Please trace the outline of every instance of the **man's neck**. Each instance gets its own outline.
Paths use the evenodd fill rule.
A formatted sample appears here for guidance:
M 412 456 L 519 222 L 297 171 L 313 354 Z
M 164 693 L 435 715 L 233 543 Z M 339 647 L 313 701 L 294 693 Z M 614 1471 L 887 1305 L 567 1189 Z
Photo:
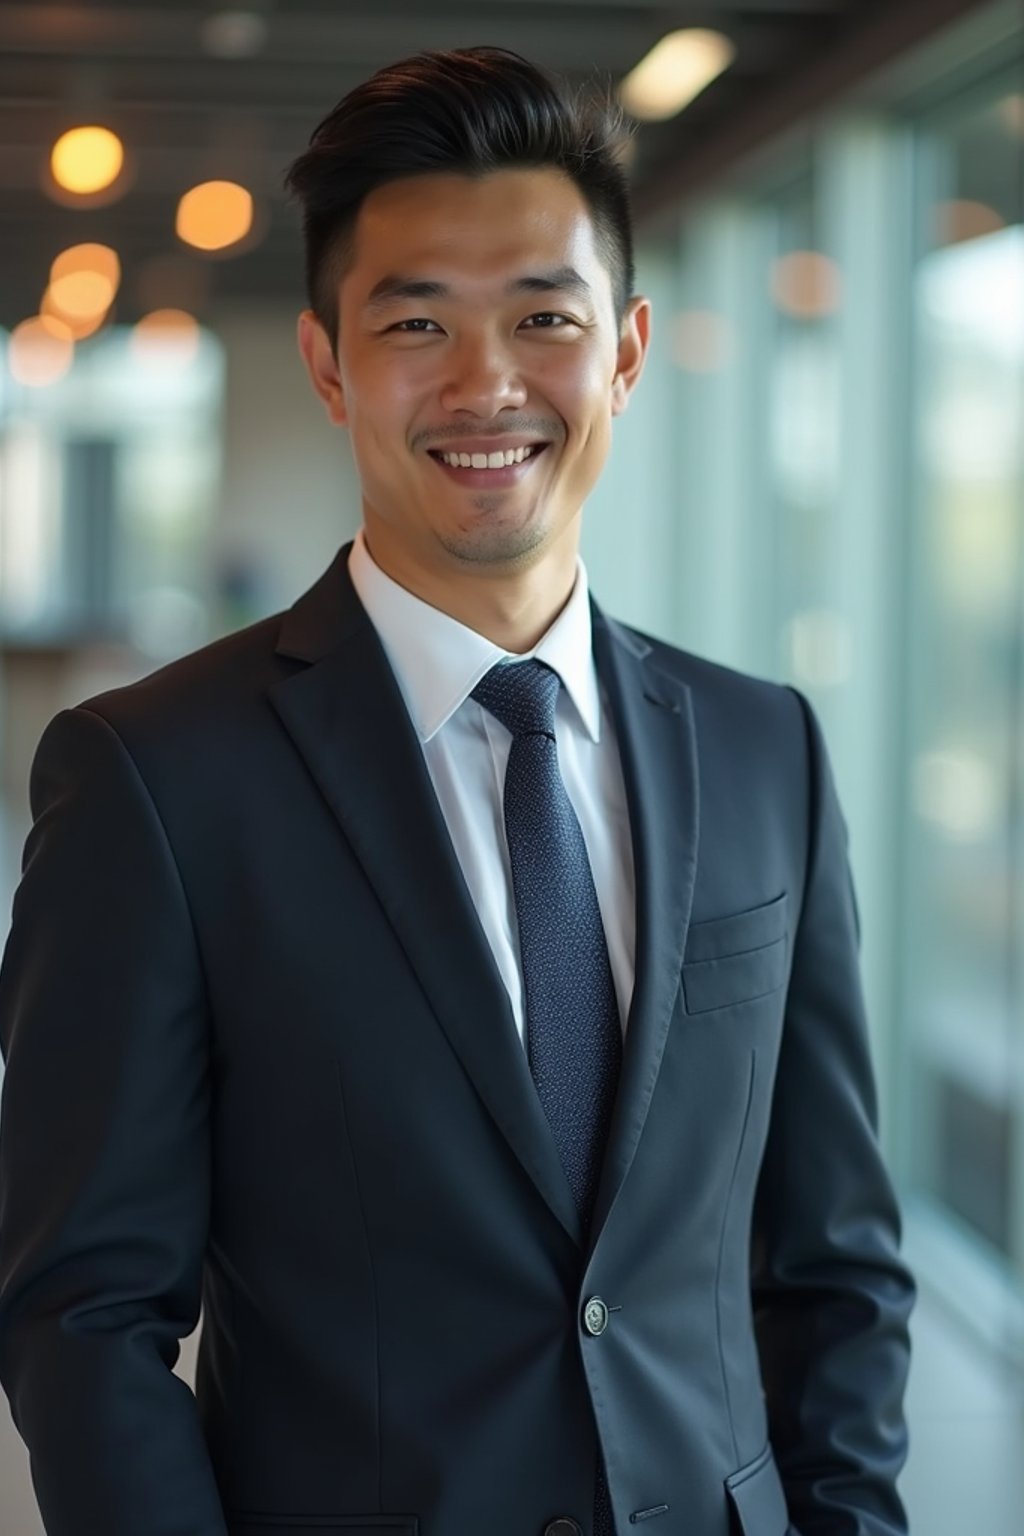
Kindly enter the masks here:
M 511 653 L 521 655 L 532 650 L 566 606 L 575 584 L 577 568 L 576 541 L 567 541 L 564 549 L 555 548 L 528 569 L 472 576 L 425 569 L 375 529 L 363 528 L 363 537 L 372 559 L 384 573 L 412 594 Z

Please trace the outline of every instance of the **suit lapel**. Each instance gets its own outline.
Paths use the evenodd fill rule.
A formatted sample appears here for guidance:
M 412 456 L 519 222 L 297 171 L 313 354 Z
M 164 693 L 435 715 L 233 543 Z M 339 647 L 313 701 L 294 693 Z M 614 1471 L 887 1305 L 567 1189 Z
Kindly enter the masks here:
M 509 1002 L 461 872 L 418 742 L 389 663 L 348 576 L 346 545 L 314 587 L 284 616 L 277 653 L 308 664 L 271 688 L 272 702 L 347 837 L 447 1037 L 489 1111 L 555 1215 L 578 1244 L 582 1241 L 579 1219 L 514 1023 Z M 650 647 L 592 605 L 595 660 L 615 720 L 632 834 L 637 906 L 635 982 L 627 1027 L 621 1075 L 592 1226 L 592 1246 L 629 1171 L 649 1108 L 678 991 L 697 863 L 698 793 L 695 734 L 689 688 L 650 664 Z
M 272 702 L 335 816 L 376 894 L 440 1024 L 486 1106 L 555 1215 L 578 1244 L 582 1235 L 572 1196 L 517 1033 L 508 998 L 458 864 L 419 743 L 385 653 L 348 577 L 346 545 L 323 577 L 284 617 L 277 652 L 309 664 L 271 688 Z
M 637 918 L 634 992 L 627 1022 L 620 1084 L 610 1129 L 592 1227 L 593 1245 L 627 1175 L 643 1129 L 657 1077 L 678 992 L 697 865 L 699 794 L 695 729 L 689 687 L 650 665 L 650 647 L 592 606 L 595 657 L 615 721 L 627 797 L 635 870 Z

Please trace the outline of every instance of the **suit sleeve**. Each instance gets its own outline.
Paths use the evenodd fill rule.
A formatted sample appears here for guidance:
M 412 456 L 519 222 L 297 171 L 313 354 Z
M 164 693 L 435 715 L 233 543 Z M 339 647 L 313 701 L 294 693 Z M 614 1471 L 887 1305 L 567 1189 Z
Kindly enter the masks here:
M 0 1124 L 0 1377 L 30 1455 L 33 1483 L 48 1536 L 225 1536 L 224 1520 L 192 1393 L 173 1372 L 181 1340 L 198 1322 L 209 1199 L 207 1007 L 195 936 L 173 854 L 151 797 L 118 735 L 101 715 L 84 707 L 59 714 L 43 733 L 30 783 L 34 818 L 0 974 L 0 1039 L 6 1063 Z
M 899 1257 L 900 1218 L 877 1142 L 876 1103 L 859 969 L 859 926 L 847 854 L 847 836 L 818 723 L 801 698 L 807 734 L 810 788 L 810 820 L 806 882 L 797 930 L 769 1134 L 754 1213 L 753 1302 L 772 1441 L 794 1527 L 803 1536 L 897 1536 L 908 1528 L 894 1482 L 905 1458 L 907 1442 L 902 1406 L 909 1356 L 907 1321 L 914 1295 L 914 1285 Z

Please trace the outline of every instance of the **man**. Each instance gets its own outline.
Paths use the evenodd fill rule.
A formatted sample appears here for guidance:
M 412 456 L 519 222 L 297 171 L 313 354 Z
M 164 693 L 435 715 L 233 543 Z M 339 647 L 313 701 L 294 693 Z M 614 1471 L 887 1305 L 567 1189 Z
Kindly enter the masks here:
M 815 718 L 795 692 L 726 671 L 620 626 L 590 602 L 577 550 L 583 506 L 642 368 L 651 327 L 648 301 L 634 295 L 629 210 L 611 128 L 516 55 L 480 49 L 418 57 L 381 72 L 335 108 L 289 176 L 304 205 L 311 299 L 298 339 L 315 391 L 349 434 L 363 493 L 363 530 L 294 608 L 52 721 L 33 766 L 34 824 L 0 985 L 6 1075 L 0 1194 L 0 1363 L 50 1536 L 297 1536 L 301 1532 L 420 1536 L 621 1536 L 639 1524 L 665 1536 L 892 1536 L 906 1528 L 893 1483 L 905 1450 L 901 1408 L 911 1284 L 897 1257 L 897 1215 L 877 1148 L 843 828 Z M 171 1369 L 203 1305 L 196 1400 Z

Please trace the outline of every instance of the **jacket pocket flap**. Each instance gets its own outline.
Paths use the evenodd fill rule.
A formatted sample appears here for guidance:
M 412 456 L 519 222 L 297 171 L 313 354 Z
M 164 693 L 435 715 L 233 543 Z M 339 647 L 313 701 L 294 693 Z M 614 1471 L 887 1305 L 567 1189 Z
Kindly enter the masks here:
M 784 937 L 787 931 L 788 895 L 784 891 L 779 897 L 763 905 L 733 915 L 690 924 L 684 955 L 684 963 L 707 961 L 758 949 Z
M 726 1479 L 726 1486 L 738 1517 L 743 1536 L 785 1536 L 790 1529 L 789 1514 L 779 1474 L 769 1445 L 755 1461 L 740 1469 Z
M 729 1006 L 770 994 L 783 984 L 786 971 L 786 946 L 781 938 L 765 946 L 714 960 L 685 963 L 682 969 L 682 982 L 687 1014 L 695 1014 Z

